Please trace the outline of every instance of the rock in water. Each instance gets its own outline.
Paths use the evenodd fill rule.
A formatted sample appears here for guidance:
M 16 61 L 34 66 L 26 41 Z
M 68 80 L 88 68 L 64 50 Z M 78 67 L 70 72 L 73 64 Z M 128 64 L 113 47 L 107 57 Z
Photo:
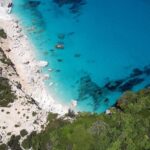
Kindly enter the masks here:
M 30 7 L 36 7 L 40 5 L 40 1 L 30 1 L 28 2 Z
M 44 67 L 48 66 L 48 62 L 46 61 L 39 61 L 38 66 L 43 67 Z

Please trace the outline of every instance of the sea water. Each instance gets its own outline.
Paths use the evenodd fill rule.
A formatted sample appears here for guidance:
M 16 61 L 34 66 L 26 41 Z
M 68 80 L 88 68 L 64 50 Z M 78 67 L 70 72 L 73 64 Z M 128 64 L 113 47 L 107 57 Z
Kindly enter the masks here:
M 130 90 L 136 91 L 145 87 L 149 87 L 150 81 L 150 19 L 150 2 L 147 0 L 128 0 L 124 1 L 116 0 L 76 0 L 72 3 L 62 5 L 58 4 L 59 0 L 36 0 L 32 1 L 26 0 L 13 0 L 14 4 L 13 13 L 19 17 L 24 28 L 30 39 L 36 47 L 36 52 L 38 60 L 45 60 L 49 62 L 49 65 L 41 71 L 50 75 L 50 78 L 45 83 L 54 99 L 63 103 L 70 105 L 71 100 L 74 99 L 78 101 L 77 110 L 81 111 L 102 112 L 114 104 L 123 92 Z M 56 48 L 59 44 L 63 48 Z

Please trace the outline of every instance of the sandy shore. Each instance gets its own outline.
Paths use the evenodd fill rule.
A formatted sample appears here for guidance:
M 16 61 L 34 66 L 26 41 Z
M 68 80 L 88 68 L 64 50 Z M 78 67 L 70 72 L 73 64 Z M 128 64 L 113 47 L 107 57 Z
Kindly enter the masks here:
M 40 62 L 36 60 L 36 56 L 34 52 L 34 48 L 32 44 L 30 42 L 25 34 L 24 34 L 22 29 L 19 23 L 19 20 L 13 15 L 8 15 L 5 10 L 4 8 L 0 7 L 0 27 L 4 29 L 6 32 L 8 36 L 8 45 L 3 44 L 1 45 L 5 51 L 6 54 L 11 60 L 14 64 L 18 73 L 20 78 L 20 82 L 24 91 L 33 98 L 35 99 L 35 100 L 41 108 L 47 111 L 60 114 L 62 115 L 67 112 L 68 108 L 60 104 L 53 99 L 47 90 L 44 84 L 45 75 L 41 73 L 41 67 L 44 67 L 48 63 L 44 61 L 40 61 Z M 7 50 L 8 46 L 11 50 L 9 53 Z

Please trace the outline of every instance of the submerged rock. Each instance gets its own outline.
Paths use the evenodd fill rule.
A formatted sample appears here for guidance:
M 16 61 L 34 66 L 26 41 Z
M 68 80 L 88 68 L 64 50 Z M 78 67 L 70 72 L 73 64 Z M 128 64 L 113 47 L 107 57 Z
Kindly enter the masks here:
M 71 5 L 70 9 L 69 7 L 71 13 L 77 13 L 81 10 L 80 9 L 81 6 L 86 4 L 86 1 L 84 0 L 53 0 L 54 3 L 58 4 L 59 7 L 62 7 L 64 5 Z
M 145 65 L 144 70 L 143 72 L 147 75 L 150 75 L 150 66 L 146 66 Z
M 66 4 L 78 4 L 82 2 L 84 0 L 52 0 L 60 6 L 62 6 Z
M 61 72 L 61 70 L 60 69 L 56 69 L 55 72 Z
M 108 103 L 109 101 L 108 97 L 107 99 L 106 97 L 104 100 L 104 103 Z
M 57 59 L 58 62 L 63 62 L 63 59 Z
M 145 80 L 142 78 L 133 78 L 135 79 L 131 79 L 129 80 L 125 83 L 119 87 L 120 91 L 123 92 L 129 90 L 130 90 L 135 86 L 143 82 Z
M 111 91 L 113 91 L 117 89 L 124 81 L 125 80 L 118 80 L 114 81 L 111 81 L 106 84 L 105 85 L 104 87 Z
M 134 77 L 139 76 L 143 74 L 143 71 L 138 68 L 134 68 L 136 69 L 133 69 L 133 71 L 130 76 L 130 77 Z
M 78 54 L 78 53 L 73 56 L 77 58 L 81 57 L 81 54 Z
M 28 3 L 29 6 L 31 7 L 35 7 L 39 6 L 41 2 L 39 1 L 34 1 L 30 0 Z
M 60 39 L 64 39 L 65 38 L 65 34 L 58 34 L 57 38 L 58 37 Z
M 89 75 L 87 75 L 85 76 L 80 79 L 79 86 L 79 91 L 78 100 L 81 101 L 87 99 L 89 97 L 91 97 L 93 101 L 93 111 L 96 111 L 98 109 L 101 99 L 100 99 L 102 94 L 102 90 L 96 83 L 92 81 Z

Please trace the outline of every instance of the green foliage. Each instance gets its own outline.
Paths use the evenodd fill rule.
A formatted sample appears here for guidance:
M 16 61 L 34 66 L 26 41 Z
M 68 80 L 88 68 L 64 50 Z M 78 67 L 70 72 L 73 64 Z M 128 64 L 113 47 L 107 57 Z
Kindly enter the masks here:
M 1 37 L 5 39 L 7 38 L 7 36 L 4 30 L 2 29 L 0 29 L 0 39 Z
M 102 114 L 80 113 L 78 114 L 73 122 L 65 121 L 61 118 L 57 118 L 57 115 L 53 114 L 50 114 L 48 119 L 49 123 L 45 130 L 38 134 L 33 135 L 28 137 L 23 143 L 23 147 L 28 148 L 32 147 L 35 150 L 50 150 L 48 149 L 57 150 L 149 150 L 150 148 L 150 89 L 146 89 L 137 93 L 128 92 L 123 95 L 120 99 L 116 105 L 120 107 L 110 109 L 112 113 L 111 115 Z M 31 145 L 27 147 L 24 145 Z
M 37 112 L 33 111 L 32 114 L 32 116 L 36 116 L 37 114 Z
M 11 150 L 22 150 L 22 148 L 20 146 L 19 139 L 20 141 L 20 136 L 18 136 L 12 135 L 10 141 L 7 143 Z
M 0 78 L 0 107 L 5 107 L 10 103 L 14 101 L 15 98 L 16 100 L 16 97 L 14 93 L 12 92 L 11 87 L 9 84 L 9 80 L 5 78 L 1 77 Z
M 27 135 L 29 133 L 24 129 L 20 131 L 20 135 L 23 137 Z
M 34 131 L 29 135 L 28 135 L 26 139 L 22 142 L 22 146 L 26 149 L 32 148 L 31 147 L 32 145 L 30 144 L 34 144 L 32 142 L 32 138 L 36 136 L 36 132 Z
M 8 150 L 8 148 L 6 144 L 1 144 L 0 146 L 0 150 Z
M 9 66 L 15 67 L 14 66 L 14 65 L 8 57 L 7 59 L 7 57 L 1 48 L 0 47 L 0 52 L 2 56 L 0 57 L 0 61 L 3 63 L 8 65 Z

